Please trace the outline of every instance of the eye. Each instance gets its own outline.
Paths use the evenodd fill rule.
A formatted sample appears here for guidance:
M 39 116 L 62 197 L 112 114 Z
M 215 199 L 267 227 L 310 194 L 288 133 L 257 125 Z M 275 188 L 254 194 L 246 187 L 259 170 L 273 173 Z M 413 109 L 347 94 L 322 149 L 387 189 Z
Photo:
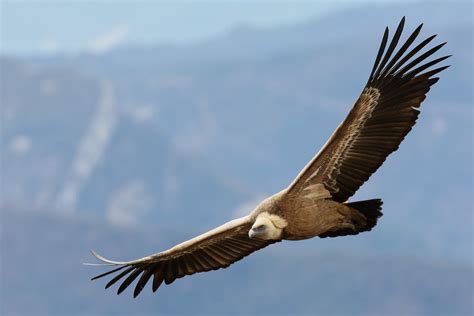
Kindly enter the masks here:
M 261 224 L 263 225 L 260 225 L 256 227 L 255 226 L 255 230 L 261 230 L 265 228 L 265 225 Z

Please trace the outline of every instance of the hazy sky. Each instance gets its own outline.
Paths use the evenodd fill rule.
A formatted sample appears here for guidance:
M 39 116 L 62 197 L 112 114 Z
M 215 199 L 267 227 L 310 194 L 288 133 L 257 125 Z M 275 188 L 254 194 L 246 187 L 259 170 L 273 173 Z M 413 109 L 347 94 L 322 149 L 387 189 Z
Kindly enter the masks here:
M 3 53 L 12 54 L 27 54 L 50 53 L 66 51 L 71 52 L 83 51 L 102 52 L 124 43 L 188 43 L 220 34 L 242 25 L 261 27 L 272 27 L 277 25 L 294 23 L 325 14 L 332 11 L 358 5 L 365 2 L 382 2 L 376 0 L 330 1 L 155 1 L 16 1 L 0 0 L 1 6 L 1 48 Z M 384 2 L 392 2 L 397 0 L 384 0 Z

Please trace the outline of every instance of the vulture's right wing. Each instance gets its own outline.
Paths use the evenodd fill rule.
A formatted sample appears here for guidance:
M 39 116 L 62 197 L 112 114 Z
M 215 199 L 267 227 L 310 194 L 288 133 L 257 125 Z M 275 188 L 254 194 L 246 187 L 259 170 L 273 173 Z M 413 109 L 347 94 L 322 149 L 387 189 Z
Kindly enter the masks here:
M 104 258 L 92 251 L 94 256 L 108 265 L 115 265 L 119 267 L 95 277 L 91 280 L 98 279 L 113 273 L 120 272 L 106 284 L 106 289 L 118 281 L 123 279 L 117 293 L 119 294 L 127 288 L 133 281 L 141 275 L 135 287 L 134 298 L 139 294 L 151 277 L 153 277 L 152 291 L 156 291 L 162 283 L 171 284 L 175 279 L 196 273 L 225 268 L 257 250 L 277 241 L 268 241 L 256 238 L 249 239 L 248 232 L 252 224 L 250 217 L 246 216 L 229 222 L 210 231 L 180 244 L 168 250 L 136 260 L 125 262 L 112 261 Z

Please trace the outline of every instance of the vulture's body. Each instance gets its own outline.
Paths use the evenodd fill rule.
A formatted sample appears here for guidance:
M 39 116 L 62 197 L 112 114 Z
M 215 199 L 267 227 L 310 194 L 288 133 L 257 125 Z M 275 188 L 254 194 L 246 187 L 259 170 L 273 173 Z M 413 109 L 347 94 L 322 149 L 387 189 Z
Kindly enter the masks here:
M 124 262 L 111 261 L 93 253 L 101 261 L 117 267 L 92 279 L 116 273 L 106 286 L 107 288 L 121 280 L 118 295 L 138 278 L 133 295 L 138 295 L 151 278 L 153 292 L 163 283 L 169 284 L 178 278 L 196 273 L 224 268 L 255 251 L 281 240 L 299 240 L 317 237 L 332 237 L 358 234 L 372 229 L 381 215 L 382 200 L 377 199 L 355 202 L 346 202 L 358 189 L 380 166 L 391 152 L 395 151 L 416 122 L 420 106 L 431 86 L 438 81 L 435 75 L 449 66 L 427 70 L 450 56 L 425 61 L 446 43 L 438 45 L 418 54 L 435 36 L 430 37 L 412 47 L 421 29 L 421 24 L 396 51 L 404 24 L 403 17 L 387 49 L 388 37 L 388 27 L 385 31 L 379 51 L 367 83 L 351 111 L 320 151 L 305 167 L 291 184 L 280 192 L 266 199 L 247 216 L 234 220 L 165 251 L 136 260 Z

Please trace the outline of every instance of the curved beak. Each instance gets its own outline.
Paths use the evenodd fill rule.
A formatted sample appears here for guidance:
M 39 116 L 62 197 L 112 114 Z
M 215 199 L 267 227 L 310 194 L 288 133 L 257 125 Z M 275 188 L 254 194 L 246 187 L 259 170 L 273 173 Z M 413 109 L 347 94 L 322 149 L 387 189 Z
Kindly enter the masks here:
M 256 234 L 256 232 L 252 229 L 250 229 L 248 233 L 249 238 L 252 239 Z

